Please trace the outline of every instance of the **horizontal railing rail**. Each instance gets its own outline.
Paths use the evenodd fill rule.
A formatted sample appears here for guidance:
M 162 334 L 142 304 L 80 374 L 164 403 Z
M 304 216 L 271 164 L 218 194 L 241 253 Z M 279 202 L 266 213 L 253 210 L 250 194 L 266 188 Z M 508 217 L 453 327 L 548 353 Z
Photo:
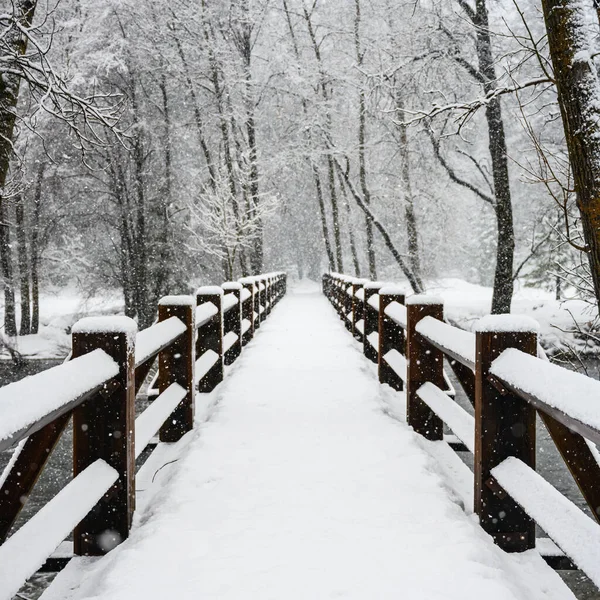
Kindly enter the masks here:
M 157 322 L 139 333 L 134 321 L 126 317 L 97 317 L 81 319 L 72 329 L 73 349 L 70 361 L 0 389 L 0 451 L 17 445 L 11 460 L 0 479 L 0 594 L 0 600 L 10 599 L 74 529 L 74 555 L 103 555 L 128 536 L 135 507 L 135 462 L 158 434 L 160 442 L 176 442 L 193 428 L 195 396 L 197 392 L 210 393 L 224 378 L 224 367 L 237 359 L 262 322 L 286 292 L 286 274 L 272 273 L 197 289 L 196 296 L 166 296 L 159 301 Z M 28 522 L 8 537 L 20 512 L 72 416 L 74 478 Z M 135 417 L 135 398 L 158 360 L 158 371 L 150 387 L 156 386 L 152 402 Z
M 600 550 L 600 455 L 593 443 L 600 443 L 600 382 L 548 362 L 538 343 L 536 322 L 526 317 L 511 315 L 488 316 L 479 321 L 474 332 L 467 332 L 444 321 L 443 300 L 427 295 L 413 295 L 408 297 L 396 286 L 328 273 L 323 278 L 323 291 L 348 328 L 363 346 L 365 355 L 378 364 L 379 381 L 406 393 L 406 419 L 416 432 L 433 441 L 444 441 L 444 424 L 460 442 L 452 447 L 474 453 L 473 507 L 483 529 L 506 551 L 519 552 L 536 547 L 535 521 L 565 554 L 544 557 L 553 566 L 563 568 L 578 566 L 600 587 L 600 567 L 596 557 Z M 536 412 L 544 423 L 590 509 L 592 519 L 536 472 Z M 443 368 L 444 359 L 451 368 L 474 408 L 473 415 L 455 402 L 448 393 Z

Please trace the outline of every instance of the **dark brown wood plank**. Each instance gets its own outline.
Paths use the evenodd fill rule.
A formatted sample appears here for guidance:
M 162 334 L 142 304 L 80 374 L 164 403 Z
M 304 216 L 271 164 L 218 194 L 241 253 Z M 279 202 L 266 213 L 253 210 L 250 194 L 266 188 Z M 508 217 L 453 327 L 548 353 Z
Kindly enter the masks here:
M 60 416 L 56 419 L 28 437 L 9 474 L 0 489 L 0 542 L 5 540 L 33 489 L 68 423 L 71 416 L 70 412 Z

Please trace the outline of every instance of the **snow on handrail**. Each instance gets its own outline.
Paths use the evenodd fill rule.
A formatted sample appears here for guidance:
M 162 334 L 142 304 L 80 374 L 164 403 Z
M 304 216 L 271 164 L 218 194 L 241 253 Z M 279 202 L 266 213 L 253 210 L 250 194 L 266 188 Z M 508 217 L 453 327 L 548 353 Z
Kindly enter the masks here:
M 510 457 L 491 470 L 491 474 L 502 487 L 547 534 L 564 552 L 596 585 L 600 587 L 600 525 L 594 521 L 532 469 L 515 457 Z
M 442 390 L 431 382 L 427 382 L 417 390 L 417 394 L 421 400 L 431 408 L 431 410 L 439 416 L 472 453 L 474 452 L 475 421 L 473 416 L 468 413 L 454 401 Z
M 374 294 L 369 297 L 368 302 L 369 306 L 373 308 L 374 310 L 378 312 L 380 307 L 380 298 L 379 294 Z
M 137 459 L 144 450 L 152 438 L 172 413 L 181 401 L 185 398 L 186 390 L 177 383 L 173 383 L 150 404 L 135 420 L 135 458 Z
M 217 307 L 211 302 L 206 302 L 201 304 L 196 308 L 195 319 L 195 323 L 196 329 L 204 325 L 213 317 L 218 313 Z
M 391 319 L 398 325 L 405 329 L 407 328 L 407 310 L 405 306 L 396 301 L 394 301 L 387 305 L 384 311 L 385 315 Z
M 228 311 L 237 304 L 238 304 L 238 299 L 233 293 L 229 293 L 225 295 L 224 296 L 222 301 L 223 311 L 224 313 Z
M 251 298 L 252 294 L 252 292 L 247 288 L 243 288 L 243 291 L 242 289 L 240 299 L 242 303 Z
M 376 352 L 379 352 L 379 333 L 374 331 L 367 336 L 367 340 Z
M 38 570 L 52 553 L 90 511 L 117 480 L 119 476 L 117 471 L 102 460 L 97 460 L 85 469 L 59 491 L 57 495 L 5 542 L 0 547 L 0 600 L 9 600 L 14 597 L 26 580 Z
M 238 339 L 238 335 L 234 332 L 230 330 L 223 338 L 222 343 L 223 353 L 226 353 L 235 343 Z
M 405 356 L 401 354 L 398 350 L 392 349 L 385 354 L 383 358 L 396 374 L 401 378 L 403 382 L 407 382 L 407 362 Z
M 195 380 L 196 386 L 200 380 L 204 377 L 217 362 L 219 359 L 219 355 L 213 350 L 207 350 L 201 357 L 196 360 L 195 367 Z
M 168 346 L 176 339 L 186 331 L 186 326 L 178 317 L 171 317 L 163 321 L 155 324 L 137 333 L 136 337 L 135 354 L 135 366 L 138 367 L 152 357 L 156 355 L 159 351 Z
M 0 450 L 6 449 L 23 437 L 36 431 L 48 422 L 65 413 L 118 374 L 119 368 L 116 362 L 102 350 L 98 349 L 89 353 L 47 370 L 0 388 Z
M 432 317 L 425 317 L 416 324 L 416 331 L 424 337 L 433 345 L 462 364 L 473 370 L 475 369 L 475 334 L 458 328 Z
M 531 403 L 537 408 L 550 415 L 568 427 L 596 442 L 600 441 L 600 382 L 582 374 L 574 372 L 513 348 L 508 348 L 491 364 L 490 373 L 497 378 L 509 389 Z

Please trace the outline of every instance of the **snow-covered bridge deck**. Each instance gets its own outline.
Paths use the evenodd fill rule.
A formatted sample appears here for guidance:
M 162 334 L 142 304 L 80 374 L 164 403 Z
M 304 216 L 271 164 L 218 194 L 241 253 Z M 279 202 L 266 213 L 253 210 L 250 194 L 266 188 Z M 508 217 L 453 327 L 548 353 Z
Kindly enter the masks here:
M 130 538 L 103 558 L 74 558 L 42 598 L 98 598 L 105 600 L 224 599 L 410 598 L 495 599 L 573 598 L 558 576 L 548 568 L 536 551 L 509 555 L 498 549 L 461 505 L 461 497 L 473 494 L 453 486 L 472 486 L 469 473 L 444 442 L 429 442 L 416 435 L 400 418 L 403 396 L 379 385 L 373 365 L 368 362 L 316 286 L 306 285 L 289 292 L 213 394 L 200 396 L 197 428 L 178 443 L 156 454 L 137 479 L 141 498 Z

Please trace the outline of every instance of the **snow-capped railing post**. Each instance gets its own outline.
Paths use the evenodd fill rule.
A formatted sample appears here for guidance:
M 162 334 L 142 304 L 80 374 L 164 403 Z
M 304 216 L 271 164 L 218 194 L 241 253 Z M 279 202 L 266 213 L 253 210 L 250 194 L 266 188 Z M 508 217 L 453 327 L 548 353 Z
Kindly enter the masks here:
M 404 386 L 403 381 L 399 376 L 394 369 L 391 368 L 384 358 L 388 352 L 395 350 L 405 356 L 405 337 L 403 328 L 385 314 L 385 310 L 392 302 L 396 302 L 402 305 L 405 303 L 405 294 L 402 289 L 392 286 L 385 286 L 379 290 L 380 305 L 379 303 L 379 343 L 378 374 L 380 383 L 389 384 L 394 390 L 402 391 Z
M 224 317 L 224 328 L 226 332 L 232 332 L 237 335 L 237 339 L 226 353 L 224 359 L 226 365 L 230 365 L 240 356 L 242 349 L 242 308 L 241 297 L 242 285 L 237 282 L 226 282 L 221 286 L 226 293 L 233 293 L 238 300 L 237 304 L 227 311 Z
M 251 277 L 254 285 L 254 304 L 253 327 L 254 330 L 260 328 L 261 323 L 260 312 L 261 300 L 260 285 L 260 281 L 258 277 Z
M 489 471 L 513 455 L 535 470 L 535 410 L 533 406 L 495 384 L 488 374 L 491 364 L 506 348 L 516 348 L 521 351 L 535 356 L 537 352 L 537 323 L 530 318 L 511 315 L 492 315 L 479 320 L 476 330 L 475 408 L 475 491 L 474 510 L 479 516 L 481 526 L 492 536 L 497 544 L 506 551 L 520 552 L 535 547 L 535 524 L 510 496 L 502 491 L 491 476 Z
M 199 327 L 196 342 L 196 356 L 198 361 L 208 350 L 216 353 L 217 357 L 216 361 L 198 382 L 198 392 L 205 393 L 213 391 L 219 383 L 223 382 L 224 371 L 223 348 L 223 288 L 214 286 L 199 287 L 196 293 L 196 299 L 198 307 L 207 302 L 213 303 L 218 312 L 204 324 Z
M 244 289 L 248 290 L 249 295 L 246 300 L 242 304 L 242 319 L 247 320 L 250 324 L 248 328 L 242 337 L 242 344 L 245 345 L 251 340 L 254 335 L 255 325 L 254 319 L 255 301 L 255 289 L 254 282 L 249 278 L 243 278 L 239 280 Z
M 344 302 L 343 318 L 344 324 L 348 330 L 348 331 L 352 332 L 353 327 L 352 322 L 352 314 L 353 298 L 348 292 L 349 288 L 352 292 L 353 287 L 352 286 L 354 279 L 353 277 L 347 277 L 344 283 L 343 288 L 343 304 Z
M 167 390 L 171 384 L 176 383 L 186 390 L 186 395 L 161 428 L 159 434 L 161 442 L 176 442 L 186 433 L 193 429 L 195 391 L 194 387 L 195 341 L 196 330 L 195 325 L 195 300 L 192 295 L 165 296 L 159 301 L 158 314 L 159 323 L 175 316 L 186 325 L 186 332 L 159 353 L 158 389 L 161 394 Z
M 379 326 L 379 311 L 369 304 L 369 299 L 378 297 L 378 292 L 385 285 L 380 282 L 370 282 L 365 284 L 364 289 L 364 325 L 363 348 L 365 357 L 374 363 L 378 363 L 378 345 L 373 347 L 371 334 L 375 333 L 378 334 Z
M 357 292 L 362 288 L 364 284 L 364 280 L 360 279 L 355 279 L 352 284 L 352 327 L 351 331 L 353 336 L 357 339 L 360 339 L 357 333 L 356 328 L 356 324 L 362 317 L 362 303 L 357 296 Z
M 343 319 L 343 307 L 342 286 L 343 288 L 342 277 L 344 276 L 336 276 L 334 283 L 335 285 L 335 307 L 339 317 Z
M 75 324 L 72 331 L 73 359 L 98 349 L 105 351 L 119 365 L 119 373 L 112 386 L 73 410 L 73 468 L 75 477 L 98 459 L 102 459 L 119 473 L 119 478 L 106 495 L 74 530 L 74 554 L 98 556 L 106 553 L 128 537 L 135 505 L 135 424 L 135 338 L 137 331 L 137 324 L 129 317 L 93 317 L 82 319 Z
M 407 369 L 407 422 L 418 433 L 430 440 L 443 440 L 443 421 L 418 397 L 417 392 L 421 386 L 427 382 L 431 382 L 442 390 L 445 386 L 443 371 L 443 353 L 425 340 L 416 330 L 418 322 L 426 317 L 432 317 L 439 320 L 443 320 L 443 301 L 435 297 L 424 295 L 413 295 L 406 300 L 407 314 L 407 342 L 406 347 Z
M 270 275 L 269 278 L 269 314 L 270 314 L 276 301 L 276 293 L 275 280 L 274 276 Z
M 265 276 L 259 276 L 260 300 L 260 304 L 262 308 L 260 312 L 259 318 L 261 323 L 266 319 L 267 315 L 267 282 Z

